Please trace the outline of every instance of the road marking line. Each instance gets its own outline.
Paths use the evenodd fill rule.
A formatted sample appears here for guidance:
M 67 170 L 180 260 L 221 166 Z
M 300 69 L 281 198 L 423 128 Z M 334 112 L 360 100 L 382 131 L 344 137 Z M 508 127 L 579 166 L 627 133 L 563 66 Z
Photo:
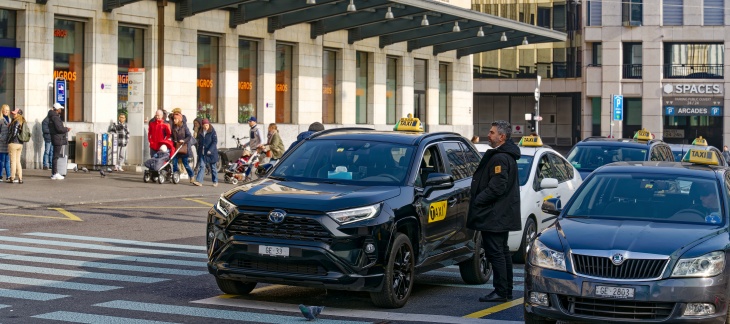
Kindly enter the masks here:
M 201 206 L 189 206 L 185 207 L 175 206 L 85 206 L 86 208 L 91 209 L 119 209 L 123 210 L 130 209 L 209 209 L 209 207 Z
M 210 309 L 208 308 L 146 303 L 118 300 L 92 305 L 94 306 L 126 310 L 139 311 L 168 314 L 230 320 L 244 320 L 248 322 L 275 323 L 298 323 L 300 324 L 306 320 L 300 315 L 295 317 L 289 316 L 235 311 Z M 316 321 L 319 323 L 341 323 L 364 324 L 367 322 L 361 322 L 323 319 L 321 318 Z M 299 310 L 296 305 L 289 305 L 289 307 L 299 312 Z M 332 315 L 327 307 L 327 315 Z M 348 314 L 347 317 L 353 317 Z
M 0 260 L 9 260 L 39 263 L 45 263 L 83 267 L 103 269 L 151 273 L 185 276 L 196 276 L 208 274 L 208 271 L 199 271 L 164 268 L 141 266 L 116 264 L 99 262 L 94 262 L 79 260 L 74 260 L 54 258 L 7 254 L 0 253 Z
M 123 288 L 119 286 L 114 286 L 91 284 L 70 282 L 64 281 L 48 280 L 32 278 L 0 275 L 0 282 L 29 286 L 39 286 L 43 287 L 67 289 L 74 290 L 91 291 L 100 292 Z
M 35 239 L 31 239 L 18 237 L 4 236 L 0 236 L 0 241 L 6 241 L 18 243 L 24 243 L 61 246 L 87 249 L 98 250 L 133 253 L 182 257 L 207 259 L 208 257 L 206 253 L 196 253 L 159 250 L 123 247 L 81 243 L 58 241 Z
M 56 238 L 77 240 L 110 243 L 155 247 L 159 247 L 194 250 L 201 251 L 207 251 L 206 247 L 201 245 L 191 245 L 175 244 L 151 242 L 140 241 L 98 237 L 86 236 L 71 235 L 51 233 L 34 232 L 32 233 L 24 233 L 24 235 L 39 236 L 49 238 Z
M 9 216 L 18 217 L 39 218 L 50 219 L 65 220 L 73 220 L 66 217 L 48 216 L 35 215 L 25 214 L 5 213 L 0 213 L 0 216 Z
M 188 198 L 184 198 L 182 199 L 186 200 L 199 203 L 204 205 L 210 207 L 214 206 L 214 204 L 204 201 L 198 199 Z
M 524 298 L 520 298 L 495 306 L 479 311 L 463 316 L 466 318 L 481 318 L 488 315 L 502 311 L 515 306 L 520 305 L 524 303 Z
M 169 280 L 164 278 L 144 277 L 137 276 L 121 275 L 83 271 L 58 269 L 43 267 L 38 267 L 8 264 L 0 264 L 0 270 L 40 274 L 68 277 L 81 278 L 87 278 L 105 280 L 129 282 L 142 283 L 154 283 Z
M 6 305 L 0 304 L 0 308 L 5 308 L 10 307 L 10 305 Z
M 487 323 L 490 324 L 516 324 L 520 322 L 512 321 L 490 320 L 475 318 L 468 318 L 453 316 L 426 314 L 402 313 L 381 311 L 363 310 L 343 309 L 327 307 L 324 311 L 327 315 L 378 320 L 399 322 L 406 319 L 410 322 L 465 324 Z M 258 301 L 239 298 L 221 297 L 219 296 L 191 302 L 206 305 L 225 306 L 273 311 L 280 312 L 298 312 L 297 305 L 291 304 L 268 302 Z
M 111 316 L 97 315 L 63 311 L 58 311 L 50 313 L 31 316 L 35 318 L 71 322 L 75 323 L 96 324 L 175 324 L 172 322 L 167 322 L 146 320 Z
M 62 208 L 49 208 L 47 209 L 54 210 L 55 210 L 63 215 L 67 218 L 74 221 L 83 221 L 83 220 L 71 213 Z
M 0 288 L 0 297 L 20 299 L 41 301 L 45 301 L 69 297 L 68 295 L 64 295 L 44 293 L 34 292 L 19 290 L 4 289 Z
M 174 265 L 197 267 L 207 267 L 207 263 L 203 262 L 180 260 L 143 257 L 100 253 L 62 250 L 11 245 L 4 244 L 0 246 L 0 251 L 5 250 L 19 251 L 46 254 L 70 256 L 91 258 L 98 259 L 110 259 L 116 261 L 124 261 L 159 264 Z
M 513 268 L 513 273 L 516 274 L 524 274 L 524 269 L 520 269 L 516 268 L 514 270 Z M 441 269 L 454 269 L 458 270 L 460 268 L 456 265 L 451 265 L 453 266 L 448 266 Z M 439 270 L 434 270 L 434 271 L 438 271 Z M 433 271 L 429 271 L 432 272 L 434 272 Z M 425 272 L 428 273 L 430 272 Z
M 493 287 L 491 281 L 485 284 L 478 285 L 462 284 L 452 284 L 435 281 L 417 280 L 415 284 L 423 284 L 435 286 L 454 287 L 458 288 L 479 289 L 492 289 Z M 524 291 L 524 285 L 514 285 L 513 288 L 514 291 Z

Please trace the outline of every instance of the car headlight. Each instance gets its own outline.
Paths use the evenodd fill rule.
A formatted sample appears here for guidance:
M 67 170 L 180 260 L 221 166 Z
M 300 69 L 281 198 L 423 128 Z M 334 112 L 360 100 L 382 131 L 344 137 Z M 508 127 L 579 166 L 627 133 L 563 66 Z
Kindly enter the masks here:
M 235 204 L 234 204 L 222 196 L 221 196 L 218 201 L 214 207 L 221 214 L 226 217 L 236 209 L 236 208 Z
M 342 225 L 375 217 L 378 213 L 380 209 L 380 204 L 376 204 L 374 205 L 344 210 L 330 212 L 326 213 L 334 220 L 338 223 Z
M 721 251 L 715 251 L 696 258 L 684 258 L 679 260 L 675 266 L 672 273 L 671 277 L 711 277 L 719 274 L 724 270 L 725 254 Z
M 561 252 L 550 249 L 538 240 L 534 240 L 533 243 L 530 254 L 530 263 L 535 266 L 545 268 L 562 271 L 566 271 L 565 258 L 565 254 Z

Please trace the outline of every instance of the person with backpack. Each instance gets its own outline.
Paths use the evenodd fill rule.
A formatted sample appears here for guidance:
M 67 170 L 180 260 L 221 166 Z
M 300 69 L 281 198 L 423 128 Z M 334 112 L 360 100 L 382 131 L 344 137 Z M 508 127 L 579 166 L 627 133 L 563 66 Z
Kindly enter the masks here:
M 17 108 L 11 112 L 13 118 L 9 126 L 8 136 L 6 142 L 8 145 L 8 149 L 10 157 L 11 167 L 11 172 L 10 176 L 5 182 L 12 183 L 16 181 L 20 184 L 23 184 L 22 173 L 22 169 L 21 160 L 23 144 L 29 141 L 31 136 L 30 131 L 23 116 L 23 109 Z
M 58 108 L 54 104 L 54 108 L 48 112 L 47 118 L 49 118 L 49 128 L 51 135 L 51 139 L 53 146 L 52 171 L 52 180 L 62 180 L 65 178 L 58 171 L 58 159 L 63 155 L 63 146 L 68 144 L 67 134 L 71 128 L 65 127 L 58 112 L 64 108 L 59 103 Z

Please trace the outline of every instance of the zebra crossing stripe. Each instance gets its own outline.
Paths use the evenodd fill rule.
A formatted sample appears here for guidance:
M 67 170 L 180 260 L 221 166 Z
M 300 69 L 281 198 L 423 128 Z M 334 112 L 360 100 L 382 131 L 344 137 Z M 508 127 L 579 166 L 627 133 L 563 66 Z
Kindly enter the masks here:
M 6 305 L 0 304 L 0 309 L 2 308 L 6 308 L 11 306 L 10 305 Z
M 6 289 L 0 288 L 0 297 L 1 297 L 30 300 L 41 301 L 45 301 L 57 299 L 62 298 L 69 297 L 68 295 L 64 295 L 45 293 L 33 292 L 29 291 L 17 290 Z
M 109 316 L 88 314 L 63 311 L 58 311 L 50 313 L 32 316 L 34 318 L 78 323 L 93 324 L 175 324 L 170 322 L 155 321 L 120 317 Z
M 132 245 L 152 247 L 156 247 L 202 251 L 206 251 L 206 247 L 201 245 L 186 245 L 139 241 L 97 237 L 85 236 L 81 236 L 61 234 L 51 233 L 34 232 L 32 233 L 26 233 L 23 235 L 42 236 L 40 237 L 54 238 L 67 239 L 98 242 L 111 243 Z
M 207 274 L 207 271 L 199 271 L 152 267 L 129 265 L 116 264 L 99 262 L 94 262 L 79 260 L 75 260 L 52 258 L 20 255 L 4 254 L 0 253 L 0 260 L 9 260 L 42 263 L 56 264 L 73 266 L 106 269 L 128 271 L 154 273 L 187 276 L 195 276 Z
M 54 269 L 55 268 L 38 267 L 8 264 L 0 264 L 0 270 L 30 273 L 79 278 L 85 278 L 106 280 L 141 283 L 154 283 L 169 280 L 162 278 L 145 277 L 111 274 L 72 270 Z
M 2 244 L 4 245 L 0 245 L 0 251 L 5 250 L 19 251 L 45 254 L 71 256 L 80 257 L 100 259 L 111 259 L 115 261 L 126 261 L 148 263 L 185 266 L 198 267 L 207 267 L 205 262 L 169 259 L 151 258 L 146 257 L 99 253 L 92 252 L 72 251 L 56 249 L 41 248 L 25 246 L 21 246 Z
M 296 316 L 298 317 L 279 315 L 223 310 L 219 310 L 206 308 L 147 303 L 119 300 L 92 305 L 95 306 L 116 309 L 178 315 L 200 317 L 213 319 L 230 320 L 244 320 L 248 322 L 269 323 L 293 323 L 300 324 L 305 321 L 304 316 Z M 364 324 L 370 322 L 360 322 L 336 320 L 318 319 L 317 323 L 333 324 L 337 323 L 344 324 Z M 297 307 L 293 304 L 292 307 Z
M 28 286 L 37 286 L 53 288 L 57 288 L 75 290 L 100 292 L 123 288 L 118 286 L 114 286 L 91 284 L 62 281 L 48 280 L 32 278 L 0 275 L 0 282 Z
M 16 237 L 4 236 L 0 236 L 0 241 L 46 245 L 61 246 L 97 250 L 133 253 L 156 255 L 160 255 L 180 257 L 197 258 L 207 259 L 207 254 L 203 253 L 197 253 L 183 252 L 160 250 L 144 249 L 123 247 L 81 243 L 58 241 L 35 239 L 31 239 Z

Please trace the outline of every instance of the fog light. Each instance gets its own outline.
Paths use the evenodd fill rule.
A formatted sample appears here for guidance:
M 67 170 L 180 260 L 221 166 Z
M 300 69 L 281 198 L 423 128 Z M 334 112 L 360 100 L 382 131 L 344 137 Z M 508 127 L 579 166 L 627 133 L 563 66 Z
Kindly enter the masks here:
M 544 293 L 534 292 L 530 292 L 530 296 L 529 301 L 532 304 L 543 306 L 549 306 L 548 294 Z
M 369 243 L 365 245 L 365 252 L 368 253 L 373 253 L 375 250 L 375 246 L 373 244 Z
M 708 303 L 688 303 L 683 314 L 685 316 L 693 316 L 710 315 L 715 314 L 715 305 Z

